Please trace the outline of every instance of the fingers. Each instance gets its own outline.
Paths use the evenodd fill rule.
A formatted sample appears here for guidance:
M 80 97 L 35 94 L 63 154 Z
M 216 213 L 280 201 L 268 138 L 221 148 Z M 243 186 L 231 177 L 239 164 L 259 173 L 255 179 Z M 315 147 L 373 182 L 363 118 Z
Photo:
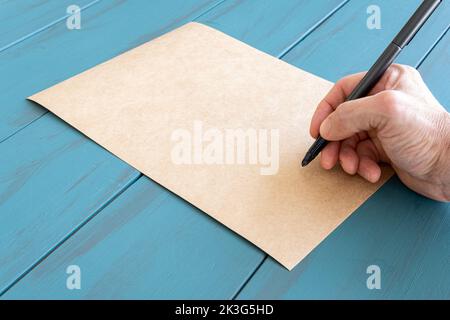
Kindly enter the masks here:
M 363 77 L 364 77 L 365 73 L 359 73 L 352 75 L 348 76 L 338 81 L 319 104 L 312 118 L 310 129 L 310 133 L 315 139 L 319 134 L 319 129 L 320 125 L 325 118 L 331 113 L 342 103 L 346 100 L 346 98 L 356 86 Z
M 345 77 L 338 81 L 319 104 L 312 118 L 310 129 L 310 133 L 315 139 L 319 134 L 320 126 L 325 119 L 341 104 L 345 102 L 346 98 L 353 90 L 360 81 L 365 76 L 366 72 L 362 72 Z M 374 96 L 386 90 L 397 90 L 401 89 L 406 90 L 411 81 L 419 82 L 426 88 L 420 75 L 415 68 L 404 65 L 394 64 L 388 68 L 388 69 L 369 94 L 369 96 Z
M 366 140 L 359 143 L 357 147 L 357 152 L 359 159 L 358 174 L 362 177 L 370 182 L 374 183 L 378 182 L 381 176 L 381 169 L 378 164 L 379 158 L 378 152 L 375 146 L 371 140 Z
M 373 141 L 369 139 L 360 141 L 358 136 L 356 135 L 341 142 L 335 141 L 329 143 L 324 149 L 321 154 L 320 162 L 322 167 L 327 170 L 334 168 L 338 160 L 346 173 L 353 175 L 357 173 L 359 175 L 363 178 L 372 183 L 378 182 L 381 176 L 381 169 L 378 163 L 380 160 L 380 155 Z
M 321 124 L 326 117 L 334 111 L 334 108 L 324 100 L 322 100 L 318 106 L 312 118 L 310 126 L 310 135 L 315 138 L 317 138 L 319 134 L 319 129 Z
M 417 87 L 418 85 L 422 87 L 426 87 L 420 74 L 415 68 L 407 65 L 393 64 L 386 71 L 381 78 L 377 84 L 372 90 L 374 94 L 375 94 L 384 90 L 389 90 L 393 89 L 397 90 L 406 91 L 411 87 Z
M 339 142 L 329 142 L 326 147 L 322 150 L 320 159 L 321 165 L 324 169 L 329 170 L 333 168 L 336 164 L 338 160 L 340 144 Z
M 359 166 L 359 157 L 356 151 L 356 146 L 360 140 L 358 135 L 355 135 L 341 142 L 341 145 L 339 155 L 339 161 L 344 171 L 351 175 L 356 174 Z
M 376 128 L 380 128 L 384 125 L 386 117 L 385 107 L 382 106 L 384 95 L 376 95 L 344 103 L 331 114 L 322 124 L 320 128 L 320 132 L 321 136 L 328 140 L 336 142 L 343 140 L 340 144 L 339 154 L 338 155 L 340 163 L 344 171 L 352 175 L 357 174 L 370 182 L 375 183 L 381 178 L 381 169 L 378 163 L 380 159 L 378 150 L 371 139 L 362 140 L 363 136 L 361 132 L 368 131 Z M 327 161 L 332 161 L 331 155 L 327 155 Z M 327 165 L 331 164 L 327 162 Z
M 358 174 L 363 178 L 372 183 L 376 183 L 381 178 L 381 169 L 378 163 L 380 160 L 380 155 L 373 141 L 369 139 L 360 141 L 358 136 L 356 135 L 341 142 L 330 142 L 322 152 L 320 161 L 323 168 L 327 170 L 334 168 L 338 160 L 340 163 L 343 170 L 350 175 Z
M 402 94 L 396 89 L 403 80 L 402 74 L 411 69 L 405 66 L 393 65 L 386 73 L 367 97 L 347 102 L 346 98 L 365 75 L 365 73 L 359 73 L 344 78 L 337 82 L 317 107 L 312 119 L 310 127 L 310 134 L 316 138 L 319 134 L 327 140 L 331 141 L 321 153 L 321 164 L 324 169 L 332 169 L 338 161 L 345 172 L 352 175 L 358 174 L 370 182 L 375 182 L 379 180 L 381 175 L 381 170 L 378 164 L 380 156 L 374 143 L 369 139 L 368 132 L 380 132 L 392 118 L 395 122 L 402 118 Z
M 374 183 L 378 182 L 381 176 L 381 169 L 377 162 L 374 161 L 370 158 L 364 156 L 360 158 L 360 159 L 358 171 L 358 174 L 369 182 Z
M 400 65 L 393 65 L 385 73 L 382 78 L 366 97 L 351 101 L 346 101 L 346 98 L 365 75 L 365 73 L 351 75 L 337 82 L 317 107 L 312 119 L 310 127 L 310 132 L 313 137 L 321 136 L 330 142 L 321 154 L 321 164 L 324 169 L 332 169 L 338 161 L 345 172 L 352 175 L 356 174 L 373 183 L 379 181 L 381 174 L 381 169 L 377 162 L 388 160 L 378 140 L 370 138 L 385 135 L 398 124 L 404 122 L 407 97 L 404 93 L 408 87 L 411 87 L 411 82 L 423 82 L 420 76 L 414 68 Z
M 385 111 L 389 108 L 388 105 L 386 95 L 386 91 L 376 95 L 342 103 L 337 109 L 324 120 L 320 126 L 320 133 L 322 137 L 330 141 L 336 141 L 343 140 L 361 132 L 376 129 L 381 129 L 385 124 L 389 114 Z

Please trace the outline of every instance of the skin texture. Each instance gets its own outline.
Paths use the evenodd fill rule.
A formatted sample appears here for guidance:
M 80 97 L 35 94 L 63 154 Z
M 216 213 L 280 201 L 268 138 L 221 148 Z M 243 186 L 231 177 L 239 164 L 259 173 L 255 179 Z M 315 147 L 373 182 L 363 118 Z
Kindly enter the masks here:
M 331 141 L 321 153 L 321 164 L 324 169 L 331 169 L 339 162 L 344 171 L 352 175 L 358 174 L 370 182 L 378 182 L 381 174 L 380 163 L 387 163 L 392 166 L 403 183 L 411 189 L 427 197 L 440 201 L 450 201 L 450 115 L 431 93 L 415 68 L 402 65 L 392 65 L 367 97 L 347 102 L 345 99 L 366 73 L 351 75 L 339 80 L 318 106 L 312 119 L 310 130 L 311 135 L 316 138 L 319 134 L 327 140 Z

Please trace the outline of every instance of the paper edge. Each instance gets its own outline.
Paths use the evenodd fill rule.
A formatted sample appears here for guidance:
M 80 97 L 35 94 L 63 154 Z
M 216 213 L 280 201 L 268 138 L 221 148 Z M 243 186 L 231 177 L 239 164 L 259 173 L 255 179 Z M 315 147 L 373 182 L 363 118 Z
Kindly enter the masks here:
M 373 193 L 352 211 L 329 232 L 327 236 L 321 240 L 313 247 L 309 250 L 295 263 L 289 263 L 281 259 L 277 258 L 267 250 L 241 234 L 237 231 L 223 223 L 187 199 L 181 196 L 170 188 L 155 180 L 150 176 L 142 173 L 142 171 L 134 166 L 130 162 L 123 159 L 99 143 L 94 139 L 72 124 L 68 122 L 39 102 L 39 95 L 45 91 L 62 83 L 78 76 L 90 70 L 108 62 L 130 51 L 162 37 L 178 29 L 192 25 L 209 30 L 233 41 L 239 43 L 239 45 L 244 46 L 253 51 L 256 51 L 265 56 L 292 69 L 302 72 L 334 85 L 334 82 L 330 81 L 315 74 L 300 68 L 285 61 L 275 56 L 269 54 L 217 29 L 202 23 L 191 21 L 167 32 L 161 35 L 129 49 L 109 59 L 99 63 L 44 89 L 37 92 L 27 97 L 26 100 L 30 101 L 39 105 L 71 127 L 83 135 L 114 156 L 144 175 L 152 181 L 182 200 L 187 202 L 192 206 L 237 235 L 239 237 L 247 241 L 272 258 L 289 271 L 291 271 L 301 262 L 305 259 L 357 210 L 360 207 L 382 187 L 393 175 L 392 173 L 387 176 L 385 181 L 377 187 Z

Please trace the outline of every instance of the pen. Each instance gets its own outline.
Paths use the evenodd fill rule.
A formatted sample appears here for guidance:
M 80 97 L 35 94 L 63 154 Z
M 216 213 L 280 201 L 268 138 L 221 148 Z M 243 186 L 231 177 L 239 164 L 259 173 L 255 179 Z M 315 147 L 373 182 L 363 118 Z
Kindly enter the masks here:
M 407 46 L 434 11 L 439 5 L 442 0 L 424 0 L 402 29 L 384 51 L 360 82 L 346 99 L 346 101 L 354 100 L 366 96 L 380 79 L 388 68 L 393 62 L 405 46 Z M 322 150 L 328 143 L 328 141 L 324 139 L 319 136 L 307 152 L 301 164 L 303 168 L 310 163 Z

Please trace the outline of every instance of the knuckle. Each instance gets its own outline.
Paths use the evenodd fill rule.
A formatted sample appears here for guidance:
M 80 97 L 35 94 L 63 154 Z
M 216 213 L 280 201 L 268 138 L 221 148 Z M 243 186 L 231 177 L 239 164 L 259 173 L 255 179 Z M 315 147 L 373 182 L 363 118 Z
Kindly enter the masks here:
M 343 88 L 347 87 L 348 85 L 357 74 L 351 74 L 346 76 L 345 76 L 341 78 L 336 82 L 336 86 Z
M 402 113 L 403 108 L 402 107 L 402 100 L 401 93 L 397 91 L 393 90 L 388 90 L 381 92 L 379 95 L 380 102 L 379 107 L 381 112 L 386 116 L 393 117 L 397 116 Z
M 335 86 L 339 88 L 344 88 L 346 84 L 348 81 L 349 77 L 345 77 L 340 79 L 336 82 Z
M 394 64 L 393 63 L 392 68 L 397 70 L 398 71 L 402 73 L 406 73 L 409 72 L 412 67 L 408 66 L 409 65 L 398 64 Z
M 387 70 L 384 76 L 386 80 L 385 85 L 385 89 L 402 89 L 410 87 L 414 83 L 418 84 L 423 82 L 422 78 L 418 70 L 411 66 L 398 64 L 394 64 Z
M 416 77 L 421 75 L 420 74 L 419 71 L 415 68 L 409 65 L 395 64 L 394 63 L 393 67 L 396 68 L 401 76 L 412 76 Z

